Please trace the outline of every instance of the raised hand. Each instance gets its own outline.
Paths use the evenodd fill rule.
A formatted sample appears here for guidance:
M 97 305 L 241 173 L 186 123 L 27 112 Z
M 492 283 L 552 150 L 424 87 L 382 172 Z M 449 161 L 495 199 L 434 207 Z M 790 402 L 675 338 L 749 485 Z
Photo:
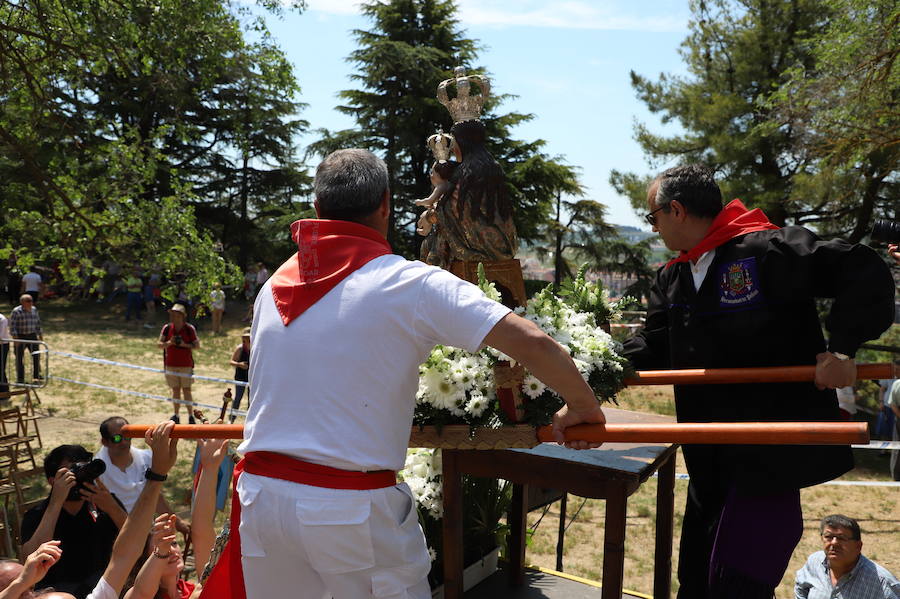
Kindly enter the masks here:
M 61 558 L 62 552 L 60 545 L 61 541 L 57 540 L 53 540 L 42 544 L 32 553 L 27 557 L 22 570 L 17 579 L 23 586 L 30 587 L 44 578 L 51 567 Z
M 229 439 L 200 439 L 198 443 L 200 455 L 200 464 L 205 468 L 217 469 L 221 464 L 228 452 L 229 443 Z
M 171 439 L 170 435 L 175 425 L 171 420 L 166 420 L 158 424 L 154 427 L 146 432 L 145 437 L 145 441 L 152 451 L 152 456 L 151 469 L 154 473 L 166 476 L 173 466 L 177 457 L 177 445 L 178 439 Z

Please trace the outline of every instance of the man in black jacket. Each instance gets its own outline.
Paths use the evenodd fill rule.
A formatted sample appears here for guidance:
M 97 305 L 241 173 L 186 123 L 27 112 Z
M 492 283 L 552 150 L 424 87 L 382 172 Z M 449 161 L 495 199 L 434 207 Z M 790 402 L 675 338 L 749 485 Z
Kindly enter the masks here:
M 625 344 L 626 353 L 638 369 L 747 367 L 816 365 L 816 382 L 675 386 L 676 410 L 679 422 L 831 421 L 840 419 L 834 389 L 854 383 L 856 372 L 853 356 L 862 342 L 879 336 L 893 321 L 894 284 L 886 265 L 870 248 L 837 240 L 824 242 L 809 230 L 797 226 L 778 228 L 759 210 L 747 210 L 738 199 L 724 207 L 711 170 L 697 164 L 665 170 L 648 188 L 648 220 L 669 248 L 681 254 L 660 269 L 652 289 L 645 330 Z M 803 533 L 799 489 L 836 478 L 854 467 L 850 448 L 833 446 L 693 446 L 682 448 L 691 479 L 683 524 L 679 564 L 680 598 L 771 598 Z M 825 325 L 830 335 L 826 344 L 816 310 L 815 297 L 835 299 Z

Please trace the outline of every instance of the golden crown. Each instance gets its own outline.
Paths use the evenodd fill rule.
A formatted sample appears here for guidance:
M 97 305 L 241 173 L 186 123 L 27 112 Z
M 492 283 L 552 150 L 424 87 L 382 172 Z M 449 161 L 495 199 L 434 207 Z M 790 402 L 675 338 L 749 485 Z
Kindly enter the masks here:
M 464 67 L 455 67 L 454 72 L 455 77 L 441 82 L 437 89 L 437 98 L 449 111 L 455 123 L 479 118 L 484 103 L 490 93 L 490 82 L 487 77 L 476 75 L 466 76 Z M 452 99 L 448 97 L 447 87 L 452 83 L 456 85 L 456 97 Z M 481 90 L 481 95 L 470 95 L 471 83 L 476 83 Z
M 449 159 L 454 139 L 451 135 L 444 133 L 441 128 L 437 133 L 431 136 L 427 140 L 427 145 L 438 162 L 445 162 Z

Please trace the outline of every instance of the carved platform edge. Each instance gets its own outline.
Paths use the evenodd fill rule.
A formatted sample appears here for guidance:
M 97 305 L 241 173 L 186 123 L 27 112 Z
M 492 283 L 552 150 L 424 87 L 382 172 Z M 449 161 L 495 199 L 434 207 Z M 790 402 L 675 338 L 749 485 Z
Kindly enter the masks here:
M 421 427 L 414 425 L 410 437 L 409 447 L 452 449 L 477 449 L 481 450 L 515 448 L 530 448 L 538 445 L 535 427 L 528 425 L 514 425 L 495 429 L 477 428 L 472 434 L 472 429 L 467 425 L 449 425 L 442 427 L 439 433 L 436 426 Z

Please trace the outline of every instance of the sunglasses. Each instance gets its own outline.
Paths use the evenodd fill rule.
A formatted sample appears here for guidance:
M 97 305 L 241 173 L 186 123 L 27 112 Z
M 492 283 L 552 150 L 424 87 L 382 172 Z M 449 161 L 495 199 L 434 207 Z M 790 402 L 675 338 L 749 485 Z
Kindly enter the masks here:
M 645 220 L 652 226 L 656 226 L 657 222 L 657 218 L 655 215 L 655 213 L 665 209 L 668 206 L 664 206 L 652 211 L 644 216 Z
M 120 434 L 115 434 L 108 437 L 107 440 L 108 441 L 114 444 L 116 444 L 120 443 L 124 440 L 125 440 L 124 436 Z

